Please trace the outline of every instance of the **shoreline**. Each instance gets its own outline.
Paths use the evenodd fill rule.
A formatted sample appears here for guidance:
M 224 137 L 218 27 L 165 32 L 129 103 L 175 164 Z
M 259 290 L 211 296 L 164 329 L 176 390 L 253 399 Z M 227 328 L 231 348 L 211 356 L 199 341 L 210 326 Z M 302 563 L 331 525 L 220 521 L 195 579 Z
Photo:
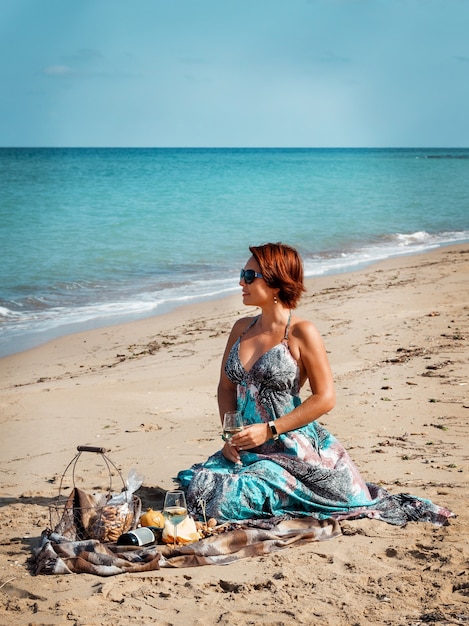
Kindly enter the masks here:
M 37 623 L 62 624 L 64 613 L 78 626 L 125 626 L 133 619 L 135 623 L 252 624 L 297 623 L 335 626 L 366 625 L 370 623 L 417 624 L 433 613 L 454 621 L 458 615 L 467 615 L 469 579 L 467 572 L 469 516 L 466 504 L 468 496 L 469 372 L 467 345 L 469 334 L 469 244 L 457 244 L 419 254 L 393 257 L 356 271 L 307 279 L 307 289 L 297 313 L 315 322 L 324 339 L 336 382 L 337 404 L 331 412 L 319 420 L 345 445 L 366 480 L 380 484 L 393 493 L 405 491 L 432 500 L 453 510 L 459 516 L 443 529 L 416 523 L 400 529 L 370 519 L 342 523 L 343 536 L 333 540 L 285 550 L 269 557 L 244 559 L 227 567 L 213 566 L 116 577 L 103 581 L 90 575 L 30 577 L 26 561 L 40 534 L 49 522 L 47 504 L 57 493 L 62 473 L 80 445 L 103 445 L 124 476 L 134 467 L 146 476 L 141 493 L 144 506 L 157 506 L 164 490 L 173 488 L 176 472 L 206 458 L 221 446 L 215 394 L 221 357 L 231 325 L 240 316 L 256 313 L 243 305 L 239 295 L 182 307 L 168 314 L 65 336 L 36 348 L 0 359 L 2 375 L 0 389 L 3 490 L 0 500 L 0 522 L 5 540 L 0 550 L 0 608 L 5 626 Z M 79 487 L 96 489 L 106 481 L 106 472 L 93 458 L 78 468 Z
M 127 314 L 117 315 L 115 319 L 111 317 L 107 320 L 96 319 L 64 324 L 43 331 L 17 336 L 7 336 L 5 343 L 9 345 L 16 342 L 23 346 L 15 351 L 0 355 L 0 365 L 3 359 L 44 347 L 53 342 L 78 334 L 98 332 L 111 328 L 134 324 L 173 315 L 178 311 L 188 311 L 199 305 L 206 305 L 236 298 L 238 294 L 238 288 L 233 286 L 231 295 L 223 294 L 202 296 L 184 304 L 169 303 L 162 307 L 161 312 L 150 314 Z M 305 277 L 305 284 L 308 290 L 317 280 L 332 278 L 372 269 L 379 264 L 394 260 L 416 257 L 433 253 L 443 249 L 459 248 L 468 245 L 469 240 L 456 243 L 443 243 L 424 250 L 392 254 L 386 258 L 369 261 L 363 260 L 348 269 L 332 269 L 320 274 Z M 66 327 L 71 330 L 65 332 Z
M 156 300 L 150 308 L 146 303 L 145 309 L 138 312 L 115 312 L 111 315 L 98 312 L 100 305 L 96 305 L 95 317 L 89 318 L 89 311 L 81 321 L 76 320 L 77 311 L 72 314 L 66 307 L 62 313 L 62 322 L 53 324 L 50 317 L 49 322 L 50 326 L 41 330 L 30 329 L 17 336 L 13 331 L 2 336 L 0 342 L 0 359 L 46 345 L 52 341 L 70 335 L 160 317 L 167 314 L 171 314 L 179 309 L 222 300 L 238 293 L 237 279 L 233 278 L 232 282 L 228 281 L 218 293 L 189 294 L 170 297 L 161 301 Z M 445 241 L 437 243 L 414 243 L 415 250 L 388 251 L 384 257 L 372 247 L 368 252 L 372 256 L 367 259 L 367 245 L 360 251 L 350 249 L 342 258 L 336 250 L 328 260 L 320 262 L 310 259 L 305 262 L 305 272 L 310 271 L 304 282 L 361 271 L 388 260 L 431 253 L 439 249 L 468 244 L 469 239 L 460 239 L 456 241 Z M 423 233 L 415 233 L 407 237 L 416 237 Z M 134 294 L 137 302 L 142 294 Z M 116 301 L 115 305 L 119 308 L 123 304 Z

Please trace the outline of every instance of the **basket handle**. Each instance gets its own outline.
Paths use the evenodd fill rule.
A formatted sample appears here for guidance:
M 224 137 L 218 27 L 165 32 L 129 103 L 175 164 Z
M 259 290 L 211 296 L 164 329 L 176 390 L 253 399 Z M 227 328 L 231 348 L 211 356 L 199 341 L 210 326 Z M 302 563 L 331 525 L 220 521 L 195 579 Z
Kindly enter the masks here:
M 109 482 L 108 493 L 110 496 L 112 489 L 112 475 L 111 466 L 115 469 L 122 483 L 123 487 L 122 491 L 125 491 L 126 485 L 121 473 L 113 461 L 106 456 L 107 449 L 103 447 L 87 446 L 83 446 L 77 445 L 77 453 L 67 466 L 62 475 L 59 487 L 59 497 L 62 493 L 62 487 L 65 476 L 69 468 L 72 466 L 72 480 L 74 488 L 75 486 L 75 471 L 78 460 L 83 452 L 87 452 L 100 454 L 104 463 L 108 469 L 109 477 Z

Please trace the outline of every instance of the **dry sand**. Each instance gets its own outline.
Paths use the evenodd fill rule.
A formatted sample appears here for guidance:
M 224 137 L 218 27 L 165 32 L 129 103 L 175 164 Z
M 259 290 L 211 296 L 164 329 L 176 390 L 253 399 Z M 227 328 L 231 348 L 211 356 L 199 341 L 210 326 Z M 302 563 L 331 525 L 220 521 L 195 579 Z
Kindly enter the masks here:
M 459 516 L 443 529 L 420 523 L 398 528 L 373 520 L 359 520 L 342 524 L 343 536 L 330 541 L 289 549 L 266 557 L 242 560 L 233 564 L 102 578 L 89 575 L 31 576 L 27 561 L 43 529 L 49 525 L 48 503 L 57 493 L 62 473 L 80 445 L 104 446 L 125 477 L 133 466 L 146 476 L 140 494 L 145 505 L 160 506 L 162 490 L 172 488 L 177 471 L 205 458 L 221 446 L 215 394 L 221 354 L 233 320 L 247 313 L 238 296 L 181 309 L 171 314 L 129 324 L 68 336 L 39 348 L 0 360 L 1 458 L 2 491 L 0 501 L 0 623 L 4 625 L 200 625 L 295 624 L 339 626 L 443 624 L 469 624 L 468 467 L 469 368 L 466 349 L 469 333 L 469 245 L 460 245 L 415 256 L 392 259 L 357 272 L 310 280 L 299 313 L 315 322 L 324 336 L 335 376 L 338 399 L 336 408 L 321 421 L 345 444 L 366 479 L 381 484 L 393 492 L 404 491 L 431 499 L 455 511 Z M 78 487 L 107 488 L 107 471 L 96 456 L 83 454 L 74 477 Z

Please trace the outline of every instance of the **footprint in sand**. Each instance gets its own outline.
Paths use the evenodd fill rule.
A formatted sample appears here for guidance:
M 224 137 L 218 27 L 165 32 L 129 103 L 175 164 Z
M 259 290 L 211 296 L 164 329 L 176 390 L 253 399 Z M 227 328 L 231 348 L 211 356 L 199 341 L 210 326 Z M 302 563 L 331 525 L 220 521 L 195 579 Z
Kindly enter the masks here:
M 469 582 L 462 582 L 460 583 L 454 584 L 452 589 L 453 593 L 457 595 L 459 600 L 465 602 L 469 602 Z

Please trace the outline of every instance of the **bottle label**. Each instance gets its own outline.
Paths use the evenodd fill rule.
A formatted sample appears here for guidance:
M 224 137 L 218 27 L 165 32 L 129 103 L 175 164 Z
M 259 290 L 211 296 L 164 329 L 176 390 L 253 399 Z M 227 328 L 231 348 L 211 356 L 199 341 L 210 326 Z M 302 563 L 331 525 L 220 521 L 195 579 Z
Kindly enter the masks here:
M 136 545 L 141 546 L 153 543 L 155 542 L 155 536 L 153 532 L 150 527 L 140 527 L 124 534 L 119 538 L 117 543 L 121 545 Z

